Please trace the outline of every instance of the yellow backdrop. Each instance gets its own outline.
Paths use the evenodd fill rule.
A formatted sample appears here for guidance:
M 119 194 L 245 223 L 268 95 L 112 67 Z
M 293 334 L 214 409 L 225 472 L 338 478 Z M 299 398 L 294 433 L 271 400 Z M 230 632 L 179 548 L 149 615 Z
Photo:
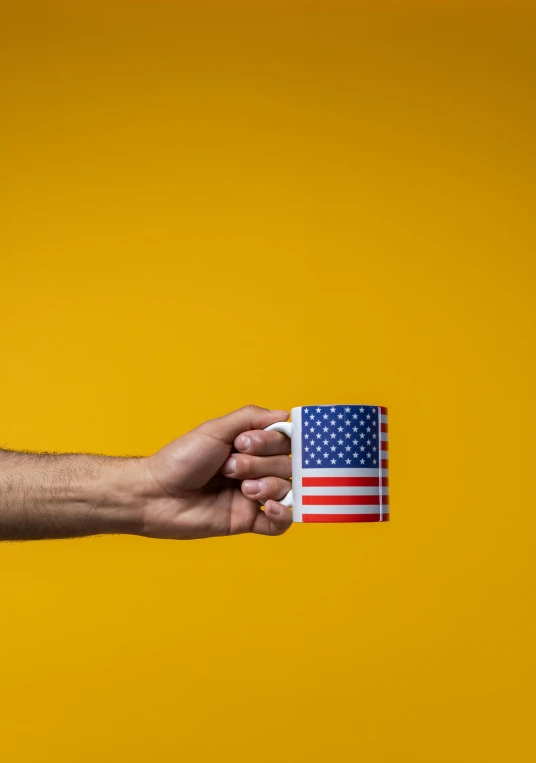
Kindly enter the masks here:
M 0 441 L 3 447 L 144 455 L 204 420 L 250 402 L 274 408 L 313 403 L 352 402 L 388 405 L 390 413 L 392 522 L 388 525 L 297 525 L 282 539 L 243 537 L 184 543 L 117 537 L 0 546 L 0 756 L 7 763 L 147 761 L 232 761 L 236 763 L 454 763 L 534 761 L 534 514 L 532 489 L 534 405 L 535 16 L 526 9 L 381 7 L 273 6 L 271 10 L 109 0 L 105 3 L 5 3 L 1 29 L 3 114 L 1 130 Z

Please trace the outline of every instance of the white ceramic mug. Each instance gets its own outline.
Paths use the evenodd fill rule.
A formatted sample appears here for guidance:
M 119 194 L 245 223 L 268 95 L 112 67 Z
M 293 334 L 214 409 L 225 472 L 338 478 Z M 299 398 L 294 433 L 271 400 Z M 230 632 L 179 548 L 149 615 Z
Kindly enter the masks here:
M 385 406 L 353 405 L 323 405 L 294 407 L 291 412 L 291 421 L 276 423 L 267 427 L 267 431 L 279 431 L 291 438 L 292 462 L 292 489 L 280 503 L 293 507 L 293 522 L 380 522 L 389 520 L 388 447 L 388 420 Z

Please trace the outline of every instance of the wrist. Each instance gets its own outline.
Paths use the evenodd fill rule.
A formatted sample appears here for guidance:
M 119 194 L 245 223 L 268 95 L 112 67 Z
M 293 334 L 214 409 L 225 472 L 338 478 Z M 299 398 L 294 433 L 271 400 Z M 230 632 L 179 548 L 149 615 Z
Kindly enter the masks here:
M 138 535 L 143 533 L 145 510 L 147 499 L 148 471 L 146 459 L 141 457 L 111 459 L 103 468 L 88 494 L 86 498 L 99 533 L 108 534 L 127 534 Z

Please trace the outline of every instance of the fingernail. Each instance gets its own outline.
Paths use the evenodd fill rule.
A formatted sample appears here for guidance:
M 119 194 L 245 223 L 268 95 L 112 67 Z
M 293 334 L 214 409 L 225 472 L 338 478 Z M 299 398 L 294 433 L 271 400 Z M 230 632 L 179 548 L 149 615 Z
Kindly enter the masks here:
M 236 459 L 234 458 L 230 458 L 224 465 L 223 470 L 222 468 L 222 473 L 227 476 L 231 476 L 235 473 L 236 467 Z
M 251 495 L 255 495 L 259 493 L 261 489 L 262 485 L 261 481 L 257 480 L 245 480 L 242 484 L 243 491 Z
M 268 509 L 268 513 L 274 516 L 279 516 L 282 512 L 282 511 L 281 507 L 277 504 L 271 504 Z
M 269 411 L 275 414 L 289 416 L 290 414 L 290 412 L 285 410 L 274 409 L 274 410 Z
M 237 446 L 239 450 L 245 451 L 249 450 L 249 449 L 251 445 L 251 439 L 246 436 L 242 436 L 238 438 L 237 442 Z

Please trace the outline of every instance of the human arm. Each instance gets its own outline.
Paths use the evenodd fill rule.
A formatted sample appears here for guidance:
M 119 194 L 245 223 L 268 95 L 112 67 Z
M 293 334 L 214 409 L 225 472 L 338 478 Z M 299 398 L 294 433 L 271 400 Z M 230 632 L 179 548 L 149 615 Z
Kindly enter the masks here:
M 292 523 L 291 511 L 274 500 L 282 498 L 290 488 L 289 442 L 281 433 L 261 431 L 269 424 L 287 419 L 288 413 L 248 406 L 222 417 L 208 421 L 169 444 L 151 457 L 119 458 L 86 454 L 43 454 L 0 451 L 0 540 L 22 540 L 72 537 L 97 534 L 120 533 L 163 538 L 188 539 L 252 532 L 267 535 L 281 535 Z M 266 501 L 265 512 L 260 510 L 259 500 Z M 231 474 L 230 467 L 232 460 L 236 466 Z M 258 486 L 257 492 L 247 491 Z

